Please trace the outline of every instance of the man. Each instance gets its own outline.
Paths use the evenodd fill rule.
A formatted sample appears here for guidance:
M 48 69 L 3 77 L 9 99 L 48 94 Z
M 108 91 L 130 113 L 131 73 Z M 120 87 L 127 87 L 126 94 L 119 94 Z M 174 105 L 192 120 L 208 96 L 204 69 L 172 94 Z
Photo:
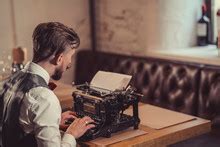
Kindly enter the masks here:
M 88 117 L 80 118 L 75 117 L 73 112 L 68 111 L 61 115 L 61 108 L 58 100 L 54 93 L 48 88 L 49 79 L 59 80 L 62 76 L 62 73 L 70 67 L 71 59 L 80 43 L 80 40 L 77 34 L 70 28 L 58 22 L 51 22 L 47 23 L 40 23 L 35 29 L 33 35 L 33 58 L 32 62 L 28 63 L 22 71 L 19 71 L 1 83 L 2 87 L 0 90 L 0 98 L 2 106 L 0 107 L 1 111 L 0 119 L 2 120 L 2 141 L 3 147 L 32 147 L 36 146 L 41 147 L 56 147 L 60 146 L 71 147 L 76 145 L 75 139 L 79 138 L 81 136 L 90 128 L 94 127 L 92 119 Z M 75 120 L 68 127 L 62 138 L 60 133 L 59 126 L 65 126 L 64 121 L 71 118 L 75 118 Z

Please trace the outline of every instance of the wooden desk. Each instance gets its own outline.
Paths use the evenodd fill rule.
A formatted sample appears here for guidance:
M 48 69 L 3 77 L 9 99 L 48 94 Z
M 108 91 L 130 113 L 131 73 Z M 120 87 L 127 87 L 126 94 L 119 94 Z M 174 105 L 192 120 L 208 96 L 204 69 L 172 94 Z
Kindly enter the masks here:
M 145 131 L 149 133 L 147 134 L 129 139 L 109 145 L 109 146 L 114 147 L 136 146 L 141 147 L 164 147 L 171 144 L 190 138 L 210 131 L 211 129 L 211 122 L 208 120 L 197 118 L 197 119 L 169 127 L 162 129 L 158 130 L 151 128 L 147 126 L 140 125 L 140 129 Z M 63 109 L 64 108 L 72 107 L 72 98 L 71 93 L 72 95 L 73 88 L 71 85 L 59 84 L 55 91 L 55 92 L 59 98 Z M 96 145 L 90 142 L 86 142 L 87 145 L 92 146 L 96 146 Z M 144 112 L 140 112 L 138 113 L 142 113 Z
M 209 120 L 205 120 L 200 118 L 197 118 L 197 119 L 168 127 L 163 129 L 158 130 L 151 128 L 147 126 L 140 125 L 139 129 L 146 131 L 148 134 L 143 135 L 125 140 L 112 144 L 111 144 L 107 146 L 114 147 L 125 147 L 129 146 L 138 147 L 165 147 L 171 144 L 199 135 L 209 132 L 210 132 L 211 128 L 211 124 Z M 91 142 L 86 142 L 86 145 L 93 146 L 91 147 L 96 147 L 97 145 Z M 142 113 L 144 112 L 139 112 Z

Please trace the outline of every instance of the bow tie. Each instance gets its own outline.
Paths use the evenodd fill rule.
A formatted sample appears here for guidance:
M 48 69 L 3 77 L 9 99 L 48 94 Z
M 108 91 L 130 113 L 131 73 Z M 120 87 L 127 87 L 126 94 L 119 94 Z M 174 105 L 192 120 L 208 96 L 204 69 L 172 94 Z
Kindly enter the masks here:
M 51 82 L 49 82 L 48 85 L 49 89 L 54 90 L 57 86 L 55 83 Z

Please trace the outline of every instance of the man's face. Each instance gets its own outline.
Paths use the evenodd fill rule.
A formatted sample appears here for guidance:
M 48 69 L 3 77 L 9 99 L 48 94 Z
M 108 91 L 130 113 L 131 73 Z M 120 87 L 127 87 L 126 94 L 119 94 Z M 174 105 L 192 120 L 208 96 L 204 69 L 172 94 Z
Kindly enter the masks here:
M 51 75 L 52 79 L 56 80 L 60 80 L 62 77 L 63 72 L 72 67 L 71 66 L 72 57 L 75 53 L 75 49 L 70 49 L 72 48 L 68 49 L 66 49 L 68 50 L 60 55 L 61 60 L 58 64 L 53 75 L 52 76 Z

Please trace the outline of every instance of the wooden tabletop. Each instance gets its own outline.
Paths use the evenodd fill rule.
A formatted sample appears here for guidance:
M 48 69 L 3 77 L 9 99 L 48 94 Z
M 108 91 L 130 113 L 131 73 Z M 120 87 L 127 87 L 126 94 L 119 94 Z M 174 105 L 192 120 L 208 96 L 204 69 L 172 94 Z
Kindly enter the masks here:
M 154 129 L 147 126 L 141 125 L 140 125 L 139 129 L 147 132 L 147 134 L 139 136 L 111 144 L 110 144 L 106 146 L 115 147 L 124 147 L 128 146 L 139 147 L 165 147 L 171 144 L 197 136 L 211 131 L 211 124 L 209 120 L 205 120 L 200 118 L 196 118 L 196 119 L 168 127 L 161 129 Z M 93 142 L 95 141 L 89 141 L 91 142 L 86 142 L 85 144 L 93 147 L 97 147 L 98 145 Z M 143 112 L 138 112 L 141 113 L 145 113 Z M 163 111 L 160 112 L 163 113 Z M 111 139 L 110 137 L 109 140 Z
M 115 146 L 119 147 L 119 146 L 123 147 L 126 146 L 151 147 L 164 147 L 171 144 L 190 138 L 194 137 L 195 136 L 209 132 L 210 132 L 211 128 L 211 126 L 210 121 L 205 120 L 201 119 L 198 118 L 198 119 L 173 126 L 159 130 L 156 130 L 146 126 L 140 126 L 140 128 L 148 132 L 148 134 L 144 135 L 134 138 L 117 143 L 110 145 L 111 146 Z
M 147 126 L 142 125 L 141 124 L 139 128 L 149 133 L 144 135 L 143 135 L 132 138 L 115 143 L 109 145 L 107 146 L 116 147 L 134 146 L 143 147 L 164 147 L 171 144 L 190 138 L 195 136 L 209 132 L 210 132 L 211 128 L 211 122 L 208 120 L 203 119 L 196 117 L 196 119 L 192 120 L 182 123 L 165 128 L 161 129 L 154 129 Z M 58 97 L 60 101 L 62 108 L 71 108 L 73 103 L 72 94 L 74 90 L 74 88 L 70 85 L 59 83 L 57 88 L 56 88 L 54 92 Z M 91 142 L 86 142 L 87 145 L 92 146 L 98 146 Z M 141 113 L 145 113 L 143 112 L 138 112 Z M 163 111 L 160 112 L 163 113 Z

